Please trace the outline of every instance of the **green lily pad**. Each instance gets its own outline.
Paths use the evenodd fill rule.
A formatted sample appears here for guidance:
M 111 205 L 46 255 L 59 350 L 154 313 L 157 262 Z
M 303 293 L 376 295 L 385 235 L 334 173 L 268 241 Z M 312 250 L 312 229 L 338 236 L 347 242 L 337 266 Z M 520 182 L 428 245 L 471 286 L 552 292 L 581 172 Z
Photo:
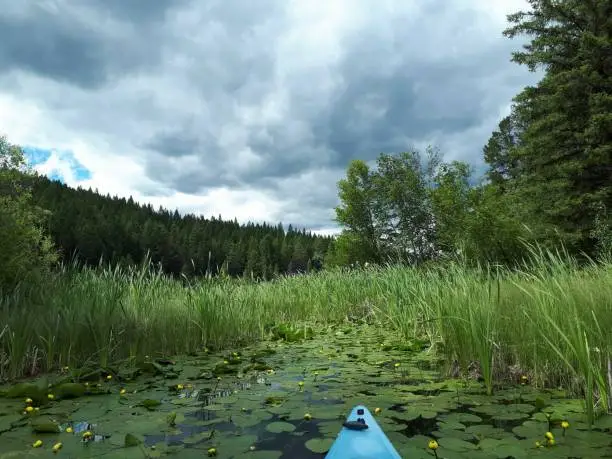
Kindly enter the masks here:
M 526 459 L 533 456 L 541 451 L 536 451 L 532 449 L 526 449 L 524 445 L 518 440 L 514 438 L 509 437 L 502 439 L 485 438 L 478 443 L 478 448 L 483 451 L 493 453 L 498 458 L 506 458 L 510 457 L 520 459 Z M 540 453 L 536 455 L 540 458 Z
M 474 425 L 470 426 L 465 429 L 466 432 L 472 434 L 479 439 L 489 438 L 498 439 L 502 439 L 512 437 L 512 434 L 500 428 L 497 428 L 491 425 L 485 424 L 480 425 Z
M 514 427 L 511 431 L 520 438 L 542 438 L 548 430 L 548 424 L 546 423 L 534 421 L 528 420 L 530 421 L 525 421 L 522 425 Z
M 599 429 L 605 430 L 612 431 L 612 415 L 604 415 L 595 421 L 594 426 Z
M 534 405 L 524 404 L 517 404 L 505 405 L 489 404 L 471 408 L 471 410 L 477 413 L 491 416 L 492 419 L 502 421 L 513 421 L 530 418 L 528 417 L 535 409 Z
M 64 383 L 54 388 L 53 391 L 57 399 L 66 399 L 82 397 L 86 393 L 86 388 L 83 384 L 77 383 Z
M 289 432 L 293 432 L 296 428 L 294 425 L 286 422 L 278 421 L 279 422 L 274 422 L 270 423 L 266 426 L 266 430 L 267 430 L 273 433 Z
M 451 451 L 460 452 L 465 452 L 475 450 L 477 449 L 476 445 L 467 441 L 456 438 L 450 437 L 443 437 L 438 440 L 439 446 L 440 444 L 440 449 L 447 449 Z
M 46 417 L 41 417 L 43 418 L 33 419 L 31 423 L 32 431 L 36 433 L 60 433 L 60 428 L 59 424 L 55 421 L 51 419 Z
M 309 450 L 315 453 L 322 454 L 327 452 L 331 447 L 334 441 L 333 439 L 327 438 L 314 438 L 305 442 L 305 447 Z
M 443 420 L 447 422 L 455 422 L 463 424 L 471 424 L 480 423 L 484 420 L 475 414 L 459 412 L 451 412 L 453 413 L 443 414 L 439 416 L 439 419 Z
M 139 403 L 135 406 L 143 407 L 147 409 L 148 410 L 153 410 L 158 407 L 161 403 L 159 400 L 151 399 L 144 399 Z
M 135 435 L 129 433 L 125 435 L 124 440 L 124 446 L 126 447 L 130 447 L 137 446 L 143 443 L 143 440 Z

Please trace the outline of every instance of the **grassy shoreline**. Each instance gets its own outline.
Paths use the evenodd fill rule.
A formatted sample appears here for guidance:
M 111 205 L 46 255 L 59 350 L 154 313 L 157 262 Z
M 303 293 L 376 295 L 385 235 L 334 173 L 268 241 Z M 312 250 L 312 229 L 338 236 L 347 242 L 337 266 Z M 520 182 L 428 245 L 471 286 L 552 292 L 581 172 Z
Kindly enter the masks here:
M 0 302 L 0 362 L 0 379 L 14 379 L 67 366 L 78 367 L 88 363 L 104 367 L 121 360 L 146 356 L 188 354 L 206 346 L 218 349 L 256 341 L 264 337 L 268 326 L 280 323 L 310 323 L 314 326 L 367 316 L 380 326 L 400 331 L 405 338 L 426 337 L 456 374 L 465 374 L 476 362 L 477 373 L 491 394 L 499 383 L 513 382 L 526 375 L 533 384 L 551 387 L 561 386 L 586 397 L 588 411 L 607 410 L 610 405 L 608 398 L 607 362 L 612 354 L 612 263 L 606 262 L 581 268 L 559 256 L 540 253 L 534 255 L 529 269 L 521 272 L 495 272 L 488 268 L 476 269 L 453 264 L 441 269 L 420 270 L 396 267 L 347 272 L 333 271 L 306 276 L 283 278 L 272 283 L 249 284 L 233 281 L 203 282 L 189 287 L 147 269 L 129 272 L 118 270 L 65 272 L 43 290 L 33 293 L 18 292 Z

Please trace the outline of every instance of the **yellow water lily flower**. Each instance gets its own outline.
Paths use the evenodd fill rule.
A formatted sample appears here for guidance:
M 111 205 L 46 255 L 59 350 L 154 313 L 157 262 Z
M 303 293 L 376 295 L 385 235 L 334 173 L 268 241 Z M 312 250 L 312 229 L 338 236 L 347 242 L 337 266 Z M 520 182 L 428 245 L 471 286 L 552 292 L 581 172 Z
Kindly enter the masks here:
M 395 363 L 394 366 L 396 368 L 400 367 L 400 363 Z
M 67 427 L 65 431 L 67 432 L 65 433 L 73 433 L 73 428 L 71 427 Z
M 209 457 L 212 457 L 217 455 L 217 452 L 216 448 L 212 447 L 210 448 L 209 448 L 207 452 Z
M 184 389 L 184 385 L 182 384 L 177 384 L 177 386 L 176 386 L 178 390 L 182 390 Z
M 34 401 L 30 398 L 26 398 L 25 401 L 26 404 L 32 404 L 33 402 Z
M 303 381 L 299 381 L 298 384 L 301 388 L 302 387 L 304 386 L 304 382 Z
M 93 433 L 90 431 L 85 431 L 82 435 L 83 439 L 87 440 L 93 436 Z
M 42 446 L 43 442 L 40 440 L 36 440 L 33 444 L 32 446 L 35 448 L 37 448 L 41 446 Z
M 52 448 L 54 453 L 57 453 L 62 447 L 63 446 L 61 442 L 57 442 Z
M 120 391 L 120 395 L 122 395 L 126 394 L 126 389 L 124 388 L 123 387 Z
M 34 411 L 34 408 L 31 406 L 27 406 L 25 409 L 25 411 L 28 413 L 32 413 L 30 412 Z
M 554 435 L 550 431 L 545 433 L 545 438 L 548 440 L 554 440 Z
M 308 421 L 309 421 L 313 418 L 312 417 L 310 413 L 305 413 L 304 415 L 304 419 Z
M 543 446 L 540 441 L 536 441 L 535 443 L 535 447 L 538 448 L 542 448 Z
M 561 426 L 564 430 L 565 429 L 569 428 L 569 424 L 570 425 L 568 421 L 563 421 L 561 422 Z
M 55 399 L 54 398 L 54 394 L 50 393 L 48 395 L 48 399 L 51 400 Z
M 111 380 L 113 378 L 112 375 L 111 376 L 110 374 L 106 376 L 107 381 L 108 380 Z
M 554 446 L 556 443 L 554 439 L 555 438 L 547 440 L 547 446 Z
M 439 446 L 436 440 L 430 440 L 428 444 L 428 448 L 432 450 L 434 450 L 438 449 Z
M 377 415 L 381 413 L 382 409 L 378 407 L 376 407 L 374 411 L 374 415 L 375 414 Z

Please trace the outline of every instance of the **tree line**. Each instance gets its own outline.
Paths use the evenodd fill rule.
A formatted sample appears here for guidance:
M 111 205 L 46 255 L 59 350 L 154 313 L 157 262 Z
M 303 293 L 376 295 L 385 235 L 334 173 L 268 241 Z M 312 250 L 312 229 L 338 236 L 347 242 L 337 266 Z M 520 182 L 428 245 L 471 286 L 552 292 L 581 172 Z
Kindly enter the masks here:
M 3 236 L 0 242 L 0 286 L 15 285 L 18 281 L 60 262 L 70 264 L 76 262 L 82 266 L 132 266 L 151 261 L 166 274 L 183 277 L 224 276 L 270 279 L 278 275 L 290 275 L 321 269 L 332 239 L 289 226 L 249 223 L 242 225 L 235 221 L 224 221 L 221 217 L 209 219 L 193 215 L 181 215 L 163 208 L 154 209 L 150 204 L 138 204 L 133 199 L 105 196 L 89 189 L 73 188 L 35 173 L 27 167 L 23 152 L 19 146 L 10 144 L 6 137 L 0 137 L 0 185 L 3 189 L 0 201 L 0 229 Z
M 242 226 L 236 221 L 224 221 L 221 217 L 209 219 L 193 215 L 181 215 L 163 208 L 155 209 L 149 204 L 141 205 L 129 199 L 101 195 L 89 189 L 73 189 L 59 182 L 37 177 L 32 184 L 33 203 L 51 211 L 47 221 L 49 233 L 60 251 L 64 261 L 75 257 L 85 265 L 96 265 L 102 260 L 113 266 L 140 264 L 146 257 L 168 274 L 192 276 L 215 276 L 222 273 L 235 277 L 240 276 L 268 279 L 280 274 L 292 274 L 320 268 L 332 238 L 313 235 L 305 230 L 297 230 L 290 225 L 285 229 L 282 224 L 275 225 L 248 223 Z

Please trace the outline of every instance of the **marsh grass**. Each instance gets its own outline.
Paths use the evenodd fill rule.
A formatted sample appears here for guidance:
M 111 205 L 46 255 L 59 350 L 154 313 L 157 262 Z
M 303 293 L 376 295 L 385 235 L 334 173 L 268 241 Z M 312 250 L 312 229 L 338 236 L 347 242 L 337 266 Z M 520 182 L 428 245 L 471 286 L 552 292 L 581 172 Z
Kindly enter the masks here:
M 266 283 L 253 283 L 230 280 L 205 280 L 190 284 L 167 278 L 147 264 L 132 270 L 85 270 L 68 267 L 42 288 L 23 289 L 0 299 L 0 378 L 12 379 L 65 366 L 75 367 L 88 363 L 104 367 L 125 359 L 140 359 L 148 356 L 185 354 L 203 349 L 235 346 L 262 339 L 273 323 L 290 322 L 325 326 L 371 311 L 381 326 L 400 332 L 406 340 L 426 336 L 448 363 L 458 362 L 464 372 L 475 363 L 489 393 L 525 374 L 533 384 L 564 388 L 585 394 L 589 419 L 611 406 L 606 384 L 607 360 L 612 353 L 612 265 L 611 261 L 579 267 L 564 254 L 532 250 L 522 270 L 509 271 L 494 267 L 469 268 L 457 263 L 425 270 L 391 267 L 352 271 L 331 271 L 305 276 L 289 277 Z

